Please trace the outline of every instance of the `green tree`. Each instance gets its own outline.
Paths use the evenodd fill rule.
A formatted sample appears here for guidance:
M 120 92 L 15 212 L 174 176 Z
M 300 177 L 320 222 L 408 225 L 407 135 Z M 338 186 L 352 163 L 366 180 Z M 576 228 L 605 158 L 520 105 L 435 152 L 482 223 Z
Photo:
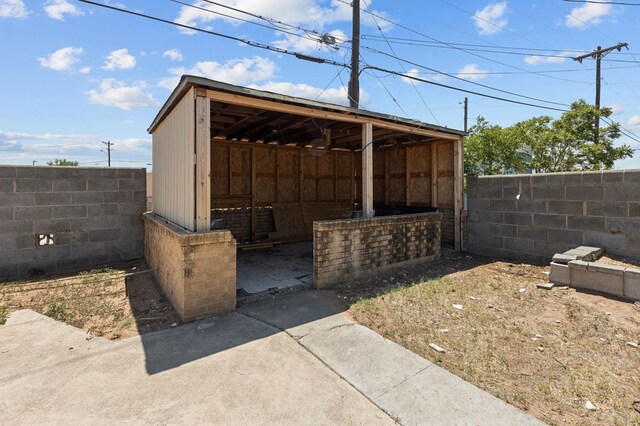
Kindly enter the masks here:
M 78 166 L 80 162 L 71 160 L 63 159 L 56 159 L 53 161 L 49 161 L 48 160 L 47 165 L 52 166 Z
M 509 131 L 497 125 L 490 125 L 483 117 L 479 116 L 475 125 L 469 129 L 470 136 L 465 140 L 464 152 L 466 172 L 475 175 L 484 175 L 501 174 L 510 171 L 518 171 L 522 170 L 525 164 L 522 155 L 520 151 L 521 143 L 518 138 L 514 138 L 509 135 Z
M 537 172 L 561 172 L 566 171 L 612 169 L 615 161 L 633 156 L 633 150 L 628 145 L 614 146 L 615 140 L 620 137 L 619 124 L 608 120 L 609 125 L 601 126 L 597 134 L 594 125 L 597 116 L 607 119 L 612 113 L 610 108 L 597 108 L 582 99 L 571 104 L 570 109 L 555 120 L 548 116 L 541 116 L 522 121 L 504 129 L 497 126 L 490 126 L 482 117 L 478 117 L 478 123 L 470 129 L 470 134 L 465 147 L 465 153 L 468 173 L 477 174 L 498 174 L 510 171 L 533 170 Z

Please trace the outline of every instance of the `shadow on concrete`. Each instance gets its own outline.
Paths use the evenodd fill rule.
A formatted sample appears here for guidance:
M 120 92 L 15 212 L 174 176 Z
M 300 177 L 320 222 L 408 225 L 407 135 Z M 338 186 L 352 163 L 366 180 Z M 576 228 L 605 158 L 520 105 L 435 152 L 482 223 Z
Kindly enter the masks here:
M 410 286 L 424 280 L 441 277 L 457 271 L 469 269 L 496 261 L 495 259 L 469 256 L 451 251 L 445 251 L 441 260 L 396 268 L 365 279 L 353 280 L 338 286 L 335 291 L 324 291 L 308 290 L 286 295 L 272 296 L 260 302 L 242 305 L 235 313 L 222 317 L 208 319 L 182 325 L 162 332 L 141 334 L 140 339 L 145 351 L 147 372 L 153 375 L 229 349 L 245 345 L 253 341 L 265 338 L 285 330 L 294 337 L 303 335 L 314 328 L 318 320 L 335 317 L 333 321 L 323 321 L 323 324 L 341 324 L 341 315 L 348 310 L 350 302 L 366 297 L 374 297 L 401 286 Z
M 149 374 L 157 374 L 223 351 L 245 345 L 251 342 L 266 338 L 289 328 L 311 324 L 318 320 L 339 314 L 348 308 L 333 292 L 325 291 L 321 292 L 311 290 L 295 294 L 268 299 L 259 303 L 242 306 L 237 312 L 221 317 L 206 319 L 183 325 L 164 331 L 142 334 L 139 338 L 144 348 L 146 369 Z M 258 352 L 254 356 L 261 356 Z

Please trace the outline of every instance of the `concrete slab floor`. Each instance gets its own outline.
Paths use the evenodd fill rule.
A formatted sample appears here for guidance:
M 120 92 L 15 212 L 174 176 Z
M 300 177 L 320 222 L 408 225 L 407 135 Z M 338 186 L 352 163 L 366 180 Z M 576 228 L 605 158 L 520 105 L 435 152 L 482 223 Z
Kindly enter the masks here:
M 239 250 L 237 254 L 236 278 L 237 282 L 236 287 L 250 294 L 260 293 L 275 288 L 279 290 L 302 285 L 310 287 L 313 283 L 313 243 L 309 241 L 295 243 L 281 244 L 268 248 L 252 250 Z
M 5 326 L 0 326 L 0 411 L 4 422 L 10 424 L 98 423 L 103 424 L 308 424 L 385 425 L 397 422 L 403 425 L 541 425 L 537 420 L 353 321 L 345 313 L 346 305 L 331 292 L 305 291 L 297 294 L 243 306 L 235 313 L 120 341 L 108 341 L 97 337 L 88 339 L 85 332 L 30 311 L 13 312 Z

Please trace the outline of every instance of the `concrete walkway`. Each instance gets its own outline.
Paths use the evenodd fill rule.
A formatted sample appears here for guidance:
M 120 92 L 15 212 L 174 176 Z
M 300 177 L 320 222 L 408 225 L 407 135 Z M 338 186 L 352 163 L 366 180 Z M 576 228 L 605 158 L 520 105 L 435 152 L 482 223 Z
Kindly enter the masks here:
M 534 419 L 369 330 L 354 323 L 341 313 L 343 308 L 331 293 L 308 292 L 242 307 L 239 312 L 220 318 L 201 321 L 173 329 L 115 342 L 87 336 L 84 332 L 30 311 L 11 313 L 8 323 L 0 328 L 0 410 L 3 424 L 75 423 L 112 423 L 318 424 L 394 424 L 395 419 L 402 424 L 541 424 Z

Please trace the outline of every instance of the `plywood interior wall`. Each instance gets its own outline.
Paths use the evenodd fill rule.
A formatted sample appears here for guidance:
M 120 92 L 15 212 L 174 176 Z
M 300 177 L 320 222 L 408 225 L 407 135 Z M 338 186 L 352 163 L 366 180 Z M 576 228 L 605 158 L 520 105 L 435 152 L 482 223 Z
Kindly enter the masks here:
M 281 203 L 299 203 L 310 218 L 318 214 L 318 210 L 312 211 L 315 205 L 324 205 L 324 211 L 341 211 L 361 200 L 361 154 L 357 152 L 337 150 L 319 150 L 289 146 L 235 142 L 213 141 L 211 149 L 211 208 L 220 208 L 272 206 Z M 453 143 L 448 141 L 375 149 L 373 157 L 374 205 L 439 207 L 443 209 L 454 209 L 454 180 Z
M 287 146 L 220 142 L 213 142 L 211 152 L 211 190 L 212 208 L 221 207 L 239 207 L 249 205 L 253 193 L 255 206 L 262 206 L 288 202 L 354 202 L 354 180 L 351 174 L 355 167 L 354 154 L 349 151 L 317 150 Z M 255 187 L 252 193 L 252 173 L 255 180 Z
M 448 141 L 377 149 L 373 155 L 374 204 L 381 205 L 392 205 L 454 208 L 454 180 L 453 143 Z M 361 174 L 360 167 L 361 155 L 355 154 L 356 166 L 355 174 L 356 188 L 356 201 L 361 200 Z M 437 171 L 432 174 L 432 166 L 435 162 Z M 435 161 L 432 157 L 433 149 L 434 144 L 436 156 Z M 437 195 L 433 198 L 434 187 Z

